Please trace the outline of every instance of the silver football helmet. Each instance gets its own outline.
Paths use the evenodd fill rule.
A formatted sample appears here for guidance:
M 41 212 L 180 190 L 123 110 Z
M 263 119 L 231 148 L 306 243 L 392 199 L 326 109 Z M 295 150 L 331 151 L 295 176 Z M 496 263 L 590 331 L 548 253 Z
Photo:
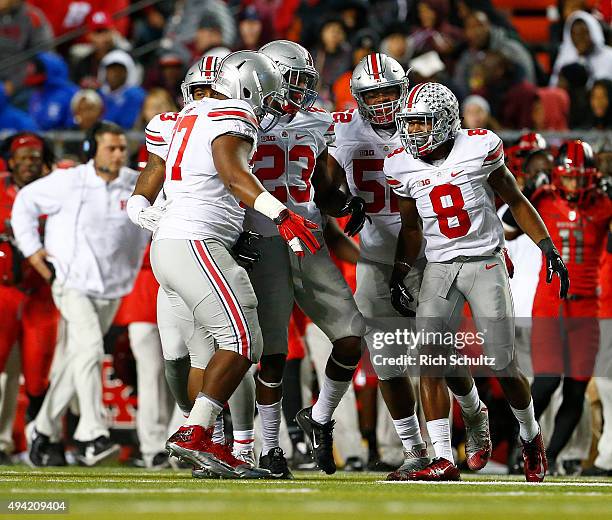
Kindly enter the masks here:
M 268 124 L 264 131 L 270 129 L 284 113 L 282 107 L 285 97 L 285 91 L 283 87 L 283 79 L 279 69 L 271 58 L 262 53 L 251 51 L 236 51 L 222 60 L 218 73 L 211 86 L 217 92 L 230 98 L 244 100 L 251 106 L 260 123 L 266 114 L 270 115 Z
M 439 83 L 429 82 L 418 84 L 412 88 L 402 101 L 400 110 L 396 113 L 396 120 L 402 144 L 414 157 L 418 157 L 427 155 L 436 148 L 448 140 L 454 137 L 459 130 L 461 125 L 458 100 L 451 90 Z M 416 119 L 431 125 L 431 130 L 409 133 L 409 122 Z
M 399 108 L 401 99 L 405 96 L 408 86 L 408 81 L 404 69 L 394 58 L 381 53 L 372 53 L 362 59 L 354 70 L 350 82 L 351 93 L 357 102 L 359 113 L 374 125 L 386 125 L 393 123 L 395 114 Z M 388 87 L 397 87 L 397 99 L 381 103 L 371 104 L 366 103 L 363 94 Z
M 200 85 L 212 85 L 218 71 L 222 58 L 215 56 L 204 56 L 191 66 L 186 74 L 185 78 L 181 84 L 181 91 L 185 105 L 193 101 L 193 88 Z
M 268 56 L 277 64 L 283 77 L 287 95 L 286 102 L 283 108 L 285 112 L 292 113 L 310 108 L 316 100 L 317 96 L 316 87 L 319 77 L 311 55 L 304 47 L 294 42 L 286 40 L 276 40 L 261 47 L 258 51 Z

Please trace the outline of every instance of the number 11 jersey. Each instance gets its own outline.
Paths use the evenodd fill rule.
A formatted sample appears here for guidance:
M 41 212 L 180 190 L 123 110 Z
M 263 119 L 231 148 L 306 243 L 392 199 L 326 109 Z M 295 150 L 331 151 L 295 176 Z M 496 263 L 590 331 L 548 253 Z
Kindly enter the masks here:
M 398 196 L 415 199 L 418 212 L 423 222 L 423 231 L 426 242 L 425 254 L 429 262 L 443 262 L 452 260 L 459 256 L 485 256 L 493 254 L 496 249 L 504 246 L 503 228 L 496 212 L 493 190 L 488 182 L 488 175 L 501 166 L 504 160 L 503 143 L 495 133 L 482 129 L 461 130 L 456 134 L 452 150 L 446 159 L 434 165 L 413 157 L 401 148 L 387 156 L 384 163 L 384 173 L 388 183 Z

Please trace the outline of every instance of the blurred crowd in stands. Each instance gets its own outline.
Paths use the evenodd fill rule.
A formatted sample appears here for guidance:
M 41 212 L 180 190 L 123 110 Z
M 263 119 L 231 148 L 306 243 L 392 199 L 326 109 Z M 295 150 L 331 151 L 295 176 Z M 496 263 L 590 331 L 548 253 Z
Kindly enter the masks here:
M 0 130 L 36 130 L 87 129 L 101 116 L 128 129 L 142 130 L 152 114 L 182 106 L 179 86 L 188 67 L 203 54 L 257 48 L 271 40 L 284 38 L 299 42 L 309 49 L 321 74 L 319 86 L 320 103 L 330 110 L 344 110 L 355 105 L 348 88 L 352 67 L 369 52 L 381 51 L 397 59 L 403 66 L 412 68 L 410 82 L 437 80 L 449 86 L 463 103 L 463 111 L 495 130 L 531 128 L 539 131 L 577 129 L 612 129 L 612 59 L 609 0 L 561 0 L 548 6 L 545 14 L 518 32 L 512 22 L 528 19 L 511 16 L 515 11 L 496 8 L 491 0 L 191 0 L 176 1 L 80 0 L 0 0 Z M 525 42 L 521 35 L 543 29 L 550 38 L 539 42 Z

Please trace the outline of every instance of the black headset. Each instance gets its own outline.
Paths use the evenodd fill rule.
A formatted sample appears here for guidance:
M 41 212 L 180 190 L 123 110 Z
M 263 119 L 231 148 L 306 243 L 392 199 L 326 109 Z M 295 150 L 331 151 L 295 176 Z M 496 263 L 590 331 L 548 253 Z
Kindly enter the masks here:
M 94 158 L 97 151 L 97 136 L 101 133 L 109 132 L 116 133 L 125 133 L 124 129 L 115 123 L 107 120 L 98 121 L 86 132 L 84 141 L 82 147 L 82 151 L 86 161 Z
M 82 149 L 86 162 L 95 157 L 97 149 L 97 142 L 96 137 L 98 132 L 103 125 L 104 121 L 98 121 L 85 133 L 85 139 L 82 145 Z

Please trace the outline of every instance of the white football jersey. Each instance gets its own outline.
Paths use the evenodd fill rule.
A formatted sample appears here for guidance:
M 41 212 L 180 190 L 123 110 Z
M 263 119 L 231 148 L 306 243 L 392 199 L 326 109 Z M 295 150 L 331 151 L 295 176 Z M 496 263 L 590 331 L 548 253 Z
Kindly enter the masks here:
M 335 124 L 335 145 L 330 147 L 329 152 L 346 172 L 348 185 L 352 194 L 365 199 L 367 212 L 373 223 L 366 222 L 360 233 L 360 256 L 369 260 L 391 265 L 393 264 L 397 239 L 401 226 L 401 222 L 397 198 L 386 181 L 383 172 L 384 159 L 391 152 L 401 146 L 398 132 L 391 135 L 379 134 L 372 127 L 355 109 L 332 114 Z
M 284 116 L 268 133 L 259 133 L 259 145 L 252 160 L 253 172 L 271 194 L 293 211 L 322 227 L 321 214 L 313 200 L 314 192 L 311 181 L 317 158 L 333 140 L 333 120 L 328 112 L 319 108 L 312 108 L 306 111 L 299 111 L 294 117 Z M 250 208 L 246 212 L 244 228 L 255 231 L 265 236 L 278 236 L 278 229 L 271 219 Z
M 487 181 L 489 174 L 502 165 L 504 160 L 503 143 L 495 133 L 482 129 L 472 129 L 458 131 L 450 155 L 437 166 L 412 157 L 401 147 L 386 158 L 384 164 L 384 173 L 389 184 L 399 196 L 415 199 L 418 212 L 423 222 L 423 231 L 426 242 L 425 254 L 429 262 L 449 261 L 459 256 L 483 256 L 492 254 L 496 248 L 504 246 L 503 228 L 496 212 L 493 191 Z
M 147 151 L 160 157 L 165 161 L 168 153 L 169 145 L 171 141 L 174 127 L 179 115 L 179 112 L 167 112 L 156 115 L 150 120 L 145 129 L 145 140 Z
M 256 147 L 258 122 L 249 105 L 245 101 L 231 99 L 223 100 L 206 98 L 188 105 L 178 114 L 166 157 L 166 177 L 164 183 L 164 192 L 168 202 L 153 240 L 168 239 L 183 239 L 200 240 L 206 238 L 216 238 L 229 248 L 234 244 L 242 229 L 244 210 L 240 205 L 240 201 L 226 188 L 215 167 L 212 154 L 212 141 L 221 135 L 230 134 L 244 136 L 253 142 L 253 151 Z

